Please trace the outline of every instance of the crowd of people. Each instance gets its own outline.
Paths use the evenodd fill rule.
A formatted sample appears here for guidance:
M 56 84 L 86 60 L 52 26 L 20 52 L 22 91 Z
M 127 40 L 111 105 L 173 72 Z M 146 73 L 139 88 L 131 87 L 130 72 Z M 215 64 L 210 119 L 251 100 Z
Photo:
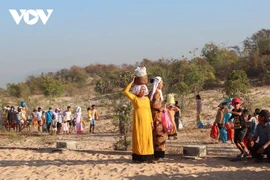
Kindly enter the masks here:
M 229 139 L 238 148 L 240 152 L 236 157 L 240 159 L 251 155 L 254 159 L 255 157 L 257 162 L 261 162 L 265 153 L 267 156 L 268 162 L 270 162 L 270 113 L 268 110 L 256 108 L 253 114 L 246 109 L 241 108 L 245 102 L 241 102 L 240 98 L 226 98 L 219 104 L 219 108 L 217 112 L 215 122 L 212 127 L 211 137 L 216 138 L 221 142 L 227 142 Z M 217 132 L 216 136 L 212 133 Z M 214 131 L 216 127 L 217 131 L 215 131 Z
M 152 84 L 152 88 L 150 92 L 145 84 L 134 84 L 135 75 L 131 81 L 124 90 L 124 94 L 129 98 L 132 103 L 133 108 L 132 129 L 132 160 L 135 162 L 146 162 L 151 163 L 157 161 L 164 161 L 166 146 L 166 140 L 172 138 L 177 139 L 177 133 L 181 124 L 180 118 L 180 108 L 177 101 L 165 105 L 162 91 L 163 81 L 159 75 L 150 81 Z M 259 162 L 261 162 L 265 153 L 270 163 L 270 113 L 268 110 L 256 108 L 253 115 L 246 109 L 241 108 L 244 103 L 238 98 L 225 98 L 218 106 L 219 108 L 216 115 L 216 118 L 211 130 L 211 137 L 223 142 L 231 141 L 239 149 L 240 153 L 236 158 L 244 158 L 250 155 Z M 62 112 L 60 108 L 55 108 L 54 112 L 50 107 L 47 112 L 40 107 L 33 110 L 29 117 L 27 114 L 27 107 L 22 107 L 14 108 L 14 106 L 8 106 L 3 108 L 5 122 L 5 126 L 8 130 L 13 129 L 19 132 L 24 128 L 37 128 L 38 131 L 54 134 L 68 134 L 74 131 L 78 134 L 82 133 L 86 127 L 82 117 L 82 111 L 81 107 L 77 107 L 75 113 L 71 113 L 71 107 L 69 106 Z M 99 115 L 95 105 L 87 108 L 87 116 L 90 123 L 89 132 L 94 133 L 96 122 L 99 118 Z M 201 96 L 197 94 L 196 99 L 197 110 L 196 123 L 199 128 L 203 125 L 201 116 L 202 108 Z M 164 117 L 167 111 L 169 114 L 173 128 L 168 131 L 168 127 L 164 123 Z M 125 126 L 120 119 L 119 124 L 120 134 L 125 134 Z M 127 106 L 123 105 L 121 114 L 125 115 L 125 110 Z
M 78 134 L 82 133 L 84 131 L 84 127 L 88 124 L 90 124 L 90 133 L 94 133 L 94 128 L 96 124 L 96 120 L 99 120 L 99 115 L 95 105 L 91 105 L 93 106 L 87 108 L 87 121 L 83 121 L 82 111 L 82 107 L 77 107 L 75 112 L 71 112 L 71 107 L 69 106 L 62 112 L 60 108 L 55 108 L 53 112 L 51 107 L 46 111 L 40 107 L 36 108 L 30 113 L 27 112 L 28 110 L 26 106 L 20 106 L 16 108 L 13 106 L 9 106 L 3 107 L 2 114 L 1 114 L 3 121 L 3 127 L 9 130 L 13 130 L 17 132 L 21 132 L 23 128 L 27 128 L 29 132 L 33 129 L 37 129 L 40 132 L 46 132 L 52 134 L 68 134 L 74 132 Z
M 168 133 L 162 119 L 166 111 L 170 111 L 171 118 L 175 120 L 175 114 L 180 111 L 176 104 L 170 104 L 166 107 L 163 103 L 163 96 L 162 91 L 163 83 L 162 78 L 158 76 L 151 80 L 152 85 L 152 89 L 149 93 L 146 85 L 142 85 L 134 84 L 134 76 L 131 82 L 124 91 L 126 95 L 132 102 L 134 111 L 133 115 L 132 138 L 132 160 L 134 161 L 145 162 L 162 161 L 165 156 L 167 135 L 169 138 L 177 133 L 176 128 Z M 259 162 L 263 160 L 263 155 L 266 154 L 269 162 L 270 162 L 270 112 L 267 110 L 256 109 L 252 118 L 247 109 L 241 109 L 244 103 L 238 98 L 228 98 L 220 103 L 215 122 L 212 126 L 219 130 L 218 137 L 219 141 L 227 142 L 228 138 L 239 149 L 240 153 L 236 158 L 244 158 L 250 155 Z M 197 125 L 200 129 L 202 122 L 201 116 L 202 108 L 202 104 L 200 95 L 196 95 L 197 117 L 196 119 Z M 133 85 L 132 93 L 129 91 Z M 177 127 L 175 122 L 173 127 Z

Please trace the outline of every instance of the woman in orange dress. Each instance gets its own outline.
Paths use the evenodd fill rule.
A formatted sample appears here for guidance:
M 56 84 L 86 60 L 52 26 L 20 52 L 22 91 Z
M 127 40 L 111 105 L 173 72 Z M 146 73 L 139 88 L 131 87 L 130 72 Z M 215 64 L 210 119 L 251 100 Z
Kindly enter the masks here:
M 151 82 L 153 85 L 152 90 L 150 94 L 150 98 L 152 113 L 154 127 L 153 132 L 154 153 L 154 156 L 155 160 L 162 161 L 165 156 L 165 154 L 166 146 L 165 146 L 167 135 L 166 137 L 166 132 L 162 125 L 161 115 L 164 107 L 162 107 L 163 96 L 161 90 L 163 86 L 163 82 L 161 77 L 158 76 L 151 80 Z

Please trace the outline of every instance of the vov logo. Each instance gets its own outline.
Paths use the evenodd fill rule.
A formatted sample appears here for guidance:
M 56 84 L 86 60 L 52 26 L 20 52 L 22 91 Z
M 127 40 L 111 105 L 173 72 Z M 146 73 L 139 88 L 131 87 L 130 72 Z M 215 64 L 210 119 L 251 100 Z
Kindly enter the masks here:
M 17 25 L 21 22 L 22 18 L 24 19 L 25 23 L 29 25 L 33 25 L 37 23 L 39 19 L 41 20 L 44 25 L 46 24 L 51 15 L 53 11 L 53 9 L 47 9 L 47 16 L 45 13 L 42 9 L 35 9 L 37 10 L 30 9 L 28 10 L 24 9 L 20 9 L 20 16 L 19 13 L 14 9 L 9 9 L 9 11 L 11 14 L 13 18 Z M 31 18 L 29 17 L 32 16 Z

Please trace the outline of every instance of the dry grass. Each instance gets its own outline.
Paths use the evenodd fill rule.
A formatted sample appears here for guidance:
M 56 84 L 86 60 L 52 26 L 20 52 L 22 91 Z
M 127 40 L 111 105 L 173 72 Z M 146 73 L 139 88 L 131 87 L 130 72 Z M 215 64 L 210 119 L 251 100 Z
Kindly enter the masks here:
M 260 97 L 260 98 L 254 105 L 254 107 L 269 107 L 270 103 L 270 97 L 268 96 L 264 96 Z

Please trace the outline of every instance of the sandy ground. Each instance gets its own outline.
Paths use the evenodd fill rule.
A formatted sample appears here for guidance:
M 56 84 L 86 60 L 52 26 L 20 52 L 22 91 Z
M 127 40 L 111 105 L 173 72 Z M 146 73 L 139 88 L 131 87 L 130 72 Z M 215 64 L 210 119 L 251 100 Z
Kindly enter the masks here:
M 105 125 L 110 123 L 110 120 L 104 120 L 99 122 L 96 134 L 89 134 L 86 129 L 84 134 L 78 135 L 74 134 L 53 136 L 34 132 L 31 133 L 25 132 L 19 135 L 13 133 L 9 134 L 2 133 L 1 137 L 0 161 L 0 179 L 103 179 L 166 179 L 170 178 L 175 179 L 179 178 L 188 179 L 268 179 L 270 164 L 266 163 L 257 164 L 253 162 L 250 157 L 243 161 L 232 162 L 230 159 L 234 158 L 238 152 L 230 142 L 224 143 L 218 143 L 209 138 L 209 129 L 186 129 L 178 134 L 178 140 L 167 140 L 167 152 L 165 161 L 160 163 L 148 164 L 147 163 L 137 164 L 131 161 L 131 151 L 113 151 L 113 143 L 117 138 L 116 133 L 109 132 Z M 199 159 L 187 159 L 182 156 L 182 148 L 184 144 L 201 144 L 207 146 L 207 157 Z M 76 141 L 78 150 L 74 151 L 67 150 L 59 151 L 55 151 L 56 142 L 65 140 Z M 30 148 L 39 148 L 39 150 L 30 150 Z
M 225 158 L 208 158 L 200 160 L 183 159 L 181 156 L 173 155 L 167 155 L 167 159 L 164 163 L 152 164 L 137 164 L 131 163 L 130 156 L 129 154 L 121 154 L 113 152 L 100 151 L 78 152 L 73 151 L 55 152 L 54 153 L 43 151 L 9 150 L 1 150 L 0 158 L 1 158 L 0 168 L 1 172 L 0 178 L 3 179 L 139 179 L 166 179 L 170 178 L 197 179 L 195 178 L 204 179 L 268 179 L 269 173 L 269 164 L 252 164 L 248 161 L 236 162 L 232 162 Z

